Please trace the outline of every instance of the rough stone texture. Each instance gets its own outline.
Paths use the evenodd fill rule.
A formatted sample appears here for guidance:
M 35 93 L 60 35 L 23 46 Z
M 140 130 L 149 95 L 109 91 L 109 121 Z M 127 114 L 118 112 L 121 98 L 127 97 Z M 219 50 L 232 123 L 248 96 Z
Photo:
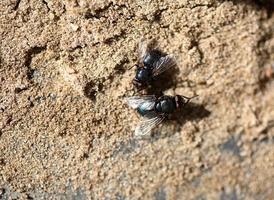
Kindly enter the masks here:
M 25 198 L 43 199 L 193 199 L 274 199 L 274 95 L 273 91 L 274 35 L 274 27 L 273 0 L 250 1 L 182 0 L 152 1 L 98 0 L 94 1 L 82 0 L 39 0 L 35 1 L 23 0 L 1 0 L 0 5 L 0 74 L 0 199 Z M 123 98 L 138 93 L 131 83 L 134 76 L 134 70 L 130 69 L 138 60 L 137 46 L 141 38 L 149 39 L 155 38 L 164 52 L 172 53 L 177 57 L 178 69 L 171 84 L 166 86 L 167 93 L 190 96 L 195 94 L 199 95 L 182 115 L 159 126 L 150 138 L 140 140 L 134 137 L 133 130 L 140 119 L 136 113 L 123 103 Z

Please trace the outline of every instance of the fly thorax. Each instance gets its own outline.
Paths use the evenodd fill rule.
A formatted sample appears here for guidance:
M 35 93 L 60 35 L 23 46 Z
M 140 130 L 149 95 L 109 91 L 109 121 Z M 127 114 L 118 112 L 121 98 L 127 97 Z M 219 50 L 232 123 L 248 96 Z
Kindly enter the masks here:
M 172 99 L 166 99 L 162 100 L 156 104 L 156 108 L 157 112 L 164 113 L 170 113 L 174 112 L 176 108 L 176 104 L 174 100 Z
M 147 82 L 150 78 L 150 72 L 149 70 L 145 68 L 142 68 L 138 70 L 137 71 L 136 77 L 138 81 L 143 82 Z

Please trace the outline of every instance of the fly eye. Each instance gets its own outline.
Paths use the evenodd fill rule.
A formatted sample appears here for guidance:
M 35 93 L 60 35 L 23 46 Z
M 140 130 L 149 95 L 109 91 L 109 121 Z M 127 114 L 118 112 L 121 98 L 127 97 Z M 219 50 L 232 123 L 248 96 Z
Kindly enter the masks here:
M 162 112 L 161 105 L 159 102 L 157 105 L 156 103 L 156 109 L 158 112 Z

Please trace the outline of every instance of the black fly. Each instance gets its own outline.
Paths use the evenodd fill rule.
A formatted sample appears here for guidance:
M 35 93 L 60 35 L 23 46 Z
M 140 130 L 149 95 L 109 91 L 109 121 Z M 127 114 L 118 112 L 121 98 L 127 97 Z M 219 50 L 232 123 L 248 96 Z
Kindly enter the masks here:
M 127 98 L 126 101 L 129 106 L 135 109 L 137 109 L 138 113 L 142 116 L 146 118 L 138 124 L 135 130 L 135 135 L 137 136 L 141 136 L 149 134 L 152 129 L 158 125 L 167 117 L 181 107 L 185 106 L 193 97 L 188 97 L 177 95 L 173 97 L 174 96 L 169 96 L 165 95 L 158 97 L 154 95 L 149 95 L 145 96 L 135 96 Z
M 165 71 L 175 66 L 176 64 L 175 60 L 173 55 L 165 55 L 155 48 L 154 47 L 153 42 L 151 42 L 147 44 L 143 43 L 140 43 L 139 48 L 139 61 L 137 65 L 135 65 L 137 69 L 135 77 L 132 83 L 140 88 L 143 88 L 148 85 L 149 85 L 151 81 L 155 80 L 156 77 L 161 74 Z

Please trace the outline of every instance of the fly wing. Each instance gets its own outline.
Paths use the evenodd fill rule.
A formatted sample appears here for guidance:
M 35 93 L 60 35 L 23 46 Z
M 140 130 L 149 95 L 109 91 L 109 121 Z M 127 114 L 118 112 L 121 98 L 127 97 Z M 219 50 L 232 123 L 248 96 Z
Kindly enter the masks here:
M 138 46 L 139 62 L 140 63 L 142 64 L 144 59 L 152 49 L 156 48 L 157 43 L 156 40 L 144 41 L 144 39 L 141 39 Z
M 142 107 L 148 110 L 151 110 L 154 106 L 156 98 L 154 95 L 147 95 L 145 96 L 137 96 L 129 97 L 125 99 L 126 103 L 132 108 L 136 109 L 140 106 L 142 105 Z
M 151 130 L 158 125 L 164 120 L 165 116 L 163 115 L 158 115 L 152 118 L 146 119 L 140 122 L 137 126 L 135 130 L 135 136 L 144 136 L 150 134 Z
M 167 70 L 175 66 L 176 64 L 175 59 L 173 55 L 169 55 L 162 57 L 154 64 L 154 68 L 152 72 L 153 76 L 157 76 Z

